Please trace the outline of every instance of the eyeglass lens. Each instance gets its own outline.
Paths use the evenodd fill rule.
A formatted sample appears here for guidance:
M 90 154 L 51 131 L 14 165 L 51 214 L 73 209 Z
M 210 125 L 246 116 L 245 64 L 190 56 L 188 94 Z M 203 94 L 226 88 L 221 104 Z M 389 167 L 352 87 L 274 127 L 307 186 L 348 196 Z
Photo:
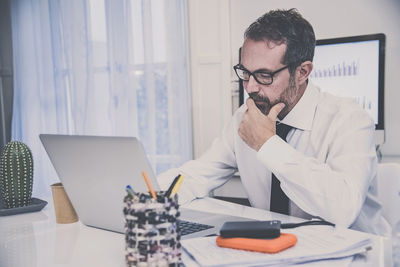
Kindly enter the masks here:
M 245 81 L 247 81 L 249 80 L 251 75 L 255 78 L 257 82 L 264 84 L 268 84 L 272 83 L 272 77 L 270 74 L 259 72 L 251 73 L 248 71 L 243 69 L 237 68 L 236 67 L 236 72 L 239 78 Z

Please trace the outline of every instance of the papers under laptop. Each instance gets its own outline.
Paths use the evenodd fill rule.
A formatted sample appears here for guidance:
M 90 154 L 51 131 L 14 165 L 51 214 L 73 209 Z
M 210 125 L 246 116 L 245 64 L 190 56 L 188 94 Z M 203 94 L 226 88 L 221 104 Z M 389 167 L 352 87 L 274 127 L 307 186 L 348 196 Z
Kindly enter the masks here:
M 125 187 L 130 184 L 136 192 L 148 192 L 147 187 L 141 175 L 142 171 L 146 171 L 155 190 L 160 189 L 154 173 L 147 158 L 142 145 L 136 137 L 114 137 L 94 136 L 60 135 L 40 134 L 40 139 L 82 223 L 89 226 L 117 232 L 124 233 L 124 220 L 122 211 L 123 205 L 123 199 L 126 193 Z M 187 239 L 195 237 L 217 234 L 224 221 L 244 221 L 249 219 L 244 218 L 203 212 L 181 208 L 181 220 L 198 223 L 205 229 L 189 234 L 183 235 L 181 239 Z M 191 227 L 196 226 L 190 223 Z

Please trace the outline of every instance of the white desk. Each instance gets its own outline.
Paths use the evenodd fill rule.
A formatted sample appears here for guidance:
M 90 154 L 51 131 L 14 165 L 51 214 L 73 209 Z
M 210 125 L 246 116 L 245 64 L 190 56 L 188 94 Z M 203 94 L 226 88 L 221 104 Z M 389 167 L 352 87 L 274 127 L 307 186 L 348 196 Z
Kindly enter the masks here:
M 40 212 L 3 217 L 0 217 L 0 267 L 18 267 L 22 266 L 39 267 L 62 266 L 94 266 L 98 267 L 105 266 L 125 266 L 124 252 L 125 246 L 124 235 L 85 226 L 80 222 L 69 224 L 56 224 L 51 198 L 48 205 Z M 265 220 L 279 219 L 285 222 L 296 222 L 301 220 L 296 218 L 273 213 L 266 211 L 247 207 L 210 198 L 191 202 L 187 207 L 210 212 L 210 207 L 215 212 Z M 368 253 L 366 258 L 355 260 L 351 266 L 391 266 L 391 258 L 390 239 L 371 235 L 373 242 L 373 250 Z M 193 266 L 187 256 L 183 256 L 184 262 L 189 266 Z

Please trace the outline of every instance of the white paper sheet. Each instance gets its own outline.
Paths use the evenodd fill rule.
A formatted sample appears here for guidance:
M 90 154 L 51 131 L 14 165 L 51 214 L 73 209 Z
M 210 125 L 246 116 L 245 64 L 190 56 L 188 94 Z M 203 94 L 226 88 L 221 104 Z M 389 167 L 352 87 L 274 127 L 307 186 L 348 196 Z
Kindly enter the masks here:
M 290 264 L 315 261 L 323 259 L 342 258 L 365 252 L 367 248 L 371 246 L 371 241 L 367 235 L 362 233 L 345 229 L 335 229 L 331 227 L 321 226 L 309 226 L 288 230 L 282 232 L 293 233 L 298 237 L 298 243 L 293 247 L 276 254 L 271 254 L 217 247 L 215 237 L 205 237 L 181 241 L 186 251 L 202 266 L 232 266 L 239 265 L 241 266 L 262 264 L 263 266 L 270 265 Z

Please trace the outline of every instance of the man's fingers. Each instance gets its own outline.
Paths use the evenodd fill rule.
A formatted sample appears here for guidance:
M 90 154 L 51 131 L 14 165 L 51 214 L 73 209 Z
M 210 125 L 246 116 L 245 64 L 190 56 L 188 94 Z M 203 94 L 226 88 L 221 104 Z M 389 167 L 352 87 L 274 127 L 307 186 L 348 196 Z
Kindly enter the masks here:
M 285 104 L 283 103 L 279 103 L 275 105 L 274 105 L 271 109 L 268 115 L 268 116 L 272 121 L 276 121 L 278 115 L 282 110 L 285 106 Z
M 246 101 L 246 104 L 249 110 L 252 110 L 256 108 L 257 110 L 257 106 L 256 106 L 254 101 L 253 99 L 249 97 Z

